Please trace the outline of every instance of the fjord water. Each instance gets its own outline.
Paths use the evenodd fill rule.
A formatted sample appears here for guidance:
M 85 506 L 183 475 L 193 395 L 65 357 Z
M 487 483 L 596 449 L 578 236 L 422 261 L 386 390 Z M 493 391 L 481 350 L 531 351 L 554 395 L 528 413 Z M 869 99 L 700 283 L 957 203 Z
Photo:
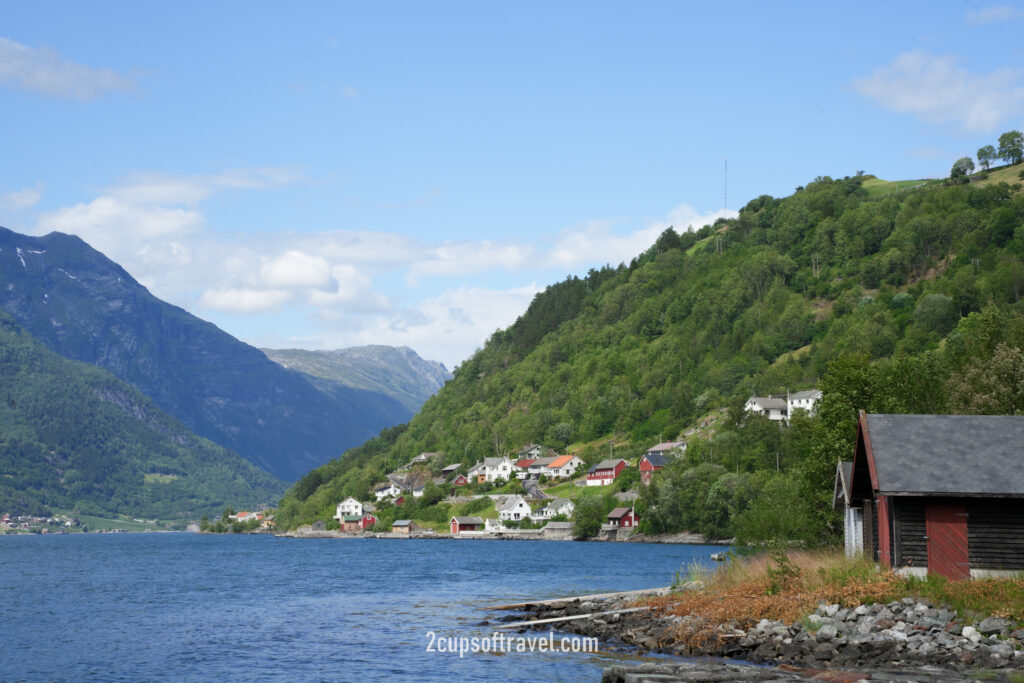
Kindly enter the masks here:
M 364 681 L 421 680 L 599 681 L 601 668 L 622 657 L 614 654 L 513 653 L 465 655 L 426 652 L 429 631 L 441 636 L 490 636 L 495 627 L 478 623 L 504 614 L 487 612 L 486 607 L 525 600 L 669 585 L 677 571 L 694 561 L 706 563 L 716 547 L 700 546 L 520 541 L 467 541 L 360 539 L 288 539 L 265 536 L 214 536 L 183 534 L 0 536 L 0 680 L 135 681 L 169 680 Z

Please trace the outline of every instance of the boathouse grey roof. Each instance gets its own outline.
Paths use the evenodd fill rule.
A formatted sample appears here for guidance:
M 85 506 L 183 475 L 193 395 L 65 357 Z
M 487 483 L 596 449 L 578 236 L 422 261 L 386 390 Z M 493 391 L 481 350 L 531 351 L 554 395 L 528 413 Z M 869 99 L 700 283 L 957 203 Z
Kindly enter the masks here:
M 1024 416 L 910 415 L 866 414 L 861 416 L 866 422 L 865 447 L 874 463 L 877 480 L 878 493 L 885 495 L 935 495 L 1024 497 Z
M 453 519 L 460 525 L 478 525 L 482 526 L 484 523 L 483 519 L 477 516 L 457 516 Z

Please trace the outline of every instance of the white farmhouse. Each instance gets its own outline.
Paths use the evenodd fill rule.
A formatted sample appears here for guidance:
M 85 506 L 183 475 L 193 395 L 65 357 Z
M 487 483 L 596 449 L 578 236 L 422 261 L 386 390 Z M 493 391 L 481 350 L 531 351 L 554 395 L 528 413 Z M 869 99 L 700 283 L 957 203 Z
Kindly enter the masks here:
M 792 417 L 796 409 L 805 410 L 811 416 L 815 415 L 817 403 L 821 400 L 822 391 L 815 389 L 797 392 L 787 396 L 787 416 Z
M 373 490 L 377 501 L 380 501 L 386 498 L 397 496 L 401 494 L 401 489 L 393 482 L 390 481 L 376 486 Z
M 333 518 L 340 521 L 346 516 L 363 516 L 363 504 L 354 498 L 350 497 L 336 505 L 336 514 Z
M 778 421 L 782 421 L 787 419 L 787 401 L 781 398 L 765 397 L 755 397 L 750 398 L 744 406 L 744 411 L 754 414 L 766 416 L 769 420 Z
M 503 505 L 498 506 L 499 519 L 502 521 L 516 521 L 527 518 L 531 512 L 531 508 L 522 496 L 515 495 L 508 498 Z

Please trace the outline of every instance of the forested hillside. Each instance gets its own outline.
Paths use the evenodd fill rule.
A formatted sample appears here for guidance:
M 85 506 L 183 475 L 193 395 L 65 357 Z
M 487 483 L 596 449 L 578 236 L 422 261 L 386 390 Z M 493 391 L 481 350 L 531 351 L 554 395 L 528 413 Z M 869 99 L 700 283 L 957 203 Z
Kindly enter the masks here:
M 836 457 L 851 454 L 856 409 L 927 412 L 1020 410 L 1020 402 L 992 402 L 982 394 L 967 401 L 962 390 L 996 353 L 1018 372 L 1008 382 L 1020 381 L 1022 335 L 994 344 L 989 329 L 1018 329 L 1024 282 L 1024 200 L 1020 185 L 930 184 L 905 191 L 861 177 L 818 178 L 785 199 L 761 196 L 748 203 L 734 220 L 721 220 L 695 233 L 664 232 L 653 246 L 627 264 L 605 268 L 548 287 L 513 326 L 495 333 L 408 425 L 394 428 L 304 477 L 281 502 L 286 525 L 319 517 L 344 495 L 363 497 L 380 476 L 420 451 L 444 452 L 446 461 L 468 463 L 536 441 L 596 462 L 614 440 L 617 454 L 628 458 L 659 440 L 679 436 L 713 412 L 722 419 L 710 440 L 690 439 L 689 457 L 645 494 L 640 506 L 649 532 L 689 528 L 725 535 L 739 531 L 740 521 L 752 537 L 775 525 L 767 506 L 751 504 L 765 490 L 781 505 L 803 505 L 788 536 L 827 537 L 832 519 L 825 508 Z M 741 407 L 747 397 L 814 387 L 826 392 L 820 418 L 794 421 L 788 429 L 743 415 Z M 694 516 L 700 508 L 717 510 L 713 518 Z
M 272 502 L 284 490 L 285 484 L 231 452 L 189 432 L 183 425 L 159 411 L 146 397 L 105 370 L 59 357 L 22 329 L 11 317 L 0 311 L 0 512 L 37 515 L 53 509 L 104 516 L 122 514 L 167 520 L 182 520 L 220 511 L 226 504 L 247 505 Z

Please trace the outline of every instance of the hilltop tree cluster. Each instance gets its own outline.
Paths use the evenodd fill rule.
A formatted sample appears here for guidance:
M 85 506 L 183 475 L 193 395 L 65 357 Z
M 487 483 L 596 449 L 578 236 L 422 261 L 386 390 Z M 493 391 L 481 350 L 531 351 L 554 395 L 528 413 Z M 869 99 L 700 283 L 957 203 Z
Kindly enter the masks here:
M 996 159 L 1003 159 L 1008 165 L 1018 164 L 1024 161 L 1024 133 L 1014 130 L 1003 133 L 998 140 L 998 149 L 991 144 L 979 148 L 976 153 L 978 165 L 987 171 Z M 975 171 L 974 161 L 969 157 L 961 157 L 952 166 L 950 176 L 952 180 L 963 179 Z

